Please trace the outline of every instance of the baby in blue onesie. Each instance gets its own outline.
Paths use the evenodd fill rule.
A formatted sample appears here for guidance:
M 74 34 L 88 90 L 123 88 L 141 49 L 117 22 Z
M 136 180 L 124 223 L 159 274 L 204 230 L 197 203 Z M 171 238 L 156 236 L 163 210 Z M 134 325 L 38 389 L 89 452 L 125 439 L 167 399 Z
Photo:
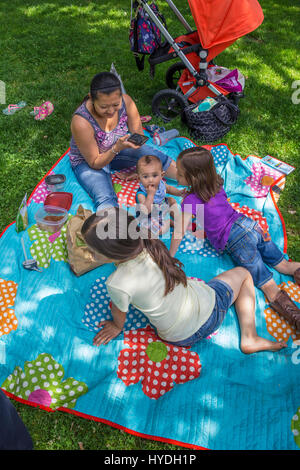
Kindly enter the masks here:
M 182 196 L 184 191 L 166 184 L 163 179 L 164 173 L 161 162 L 156 156 L 148 155 L 139 158 L 136 168 L 140 184 L 136 196 L 136 201 L 139 207 L 136 215 L 140 218 L 141 224 L 146 225 L 154 232 L 159 234 L 164 233 L 165 228 L 169 228 L 170 221 L 168 216 L 170 212 L 178 210 L 175 199 L 166 195 Z

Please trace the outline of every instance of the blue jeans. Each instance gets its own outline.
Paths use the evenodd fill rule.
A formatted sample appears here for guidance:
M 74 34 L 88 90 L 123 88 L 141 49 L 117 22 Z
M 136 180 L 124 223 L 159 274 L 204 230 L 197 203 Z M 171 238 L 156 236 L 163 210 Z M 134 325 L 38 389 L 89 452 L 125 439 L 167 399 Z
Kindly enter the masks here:
M 273 268 L 283 260 L 284 256 L 280 249 L 270 240 L 265 240 L 264 234 L 257 223 L 244 215 L 236 220 L 232 226 L 226 246 L 226 250 L 230 255 L 232 259 L 237 265 L 245 268 L 251 273 L 255 286 L 260 288 L 273 277 L 272 273 L 265 265 L 265 263 Z
M 126 149 L 117 154 L 110 164 L 98 170 L 92 168 L 85 162 L 81 163 L 73 168 L 75 174 L 79 183 L 85 190 L 93 200 L 95 205 L 95 209 L 103 209 L 107 207 L 118 207 L 118 200 L 111 181 L 111 170 L 119 170 L 135 166 L 140 157 L 147 155 L 152 155 L 157 156 L 161 160 L 164 172 L 170 165 L 173 159 L 162 152 L 148 145 L 145 144 L 138 149 Z
M 232 304 L 234 296 L 232 288 L 228 284 L 222 280 L 214 278 L 206 284 L 215 290 L 216 298 L 215 305 L 213 310 L 209 318 L 193 335 L 186 339 L 178 342 L 169 342 L 169 343 L 177 346 L 188 347 L 205 338 L 211 334 L 219 328 L 223 321 L 226 313 Z

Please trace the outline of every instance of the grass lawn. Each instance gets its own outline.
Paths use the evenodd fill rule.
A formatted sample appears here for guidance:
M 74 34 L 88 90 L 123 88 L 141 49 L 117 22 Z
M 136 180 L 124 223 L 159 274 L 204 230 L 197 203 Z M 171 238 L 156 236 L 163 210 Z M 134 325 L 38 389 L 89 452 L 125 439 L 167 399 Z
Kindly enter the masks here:
M 156 92 L 165 87 L 165 74 L 172 61 L 157 66 L 154 79 L 150 80 L 148 62 L 143 72 L 138 72 L 129 47 L 128 37 L 131 3 L 127 0 L 108 1 L 72 0 L 1 0 L 0 7 L 1 52 L 0 80 L 6 84 L 6 104 L 1 104 L 1 111 L 9 104 L 25 100 L 28 106 L 9 117 L 0 112 L 0 232 L 15 219 L 18 208 L 26 192 L 29 196 L 39 181 L 69 146 L 70 134 L 70 121 L 72 114 L 89 89 L 90 79 L 98 72 L 109 69 L 113 61 L 128 93 L 135 99 L 141 114 L 151 114 L 151 101 Z M 279 207 L 285 220 L 288 238 L 288 253 L 291 258 L 300 260 L 299 234 L 300 230 L 299 140 L 300 104 L 292 103 L 293 83 L 300 79 L 299 66 L 300 33 L 299 28 L 299 4 L 293 0 L 260 0 L 266 19 L 256 31 L 238 40 L 215 60 L 217 64 L 233 69 L 238 67 L 246 77 L 245 99 L 240 102 L 241 114 L 237 123 L 221 142 L 225 142 L 233 152 L 245 157 L 249 154 L 261 156 L 269 154 L 295 166 L 296 170 L 287 179 L 286 186 L 280 198 Z M 165 449 L 179 449 L 177 447 L 136 437 L 103 424 L 86 420 L 60 412 L 50 413 L 13 402 L 32 436 L 36 449 Z M 184 33 L 184 29 L 165 2 L 161 0 L 157 3 L 166 17 L 169 30 L 173 37 Z M 43 121 L 35 121 L 29 111 L 49 99 L 55 106 L 54 113 Z M 170 128 L 177 128 L 183 136 L 190 136 L 178 118 L 167 125 L 154 118 L 152 122 Z M 176 4 L 189 23 L 193 23 L 187 0 L 174 0 Z

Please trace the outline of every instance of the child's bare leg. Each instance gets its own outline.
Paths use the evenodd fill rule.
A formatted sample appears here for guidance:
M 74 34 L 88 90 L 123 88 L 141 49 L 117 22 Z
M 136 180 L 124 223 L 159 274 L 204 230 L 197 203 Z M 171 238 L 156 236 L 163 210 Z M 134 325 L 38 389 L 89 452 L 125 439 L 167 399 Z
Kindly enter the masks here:
M 283 259 L 278 265 L 274 266 L 274 269 L 283 274 L 290 275 L 294 275 L 295 271 L 300 268 L 300 263 L 298 262 L 290 262 L 285 259 Z
M 232 288 L 234 295 L 235 308 L 237 313 L 241 332 L 241 340 L 240 345 L 241 351 L 247 354 L 265 350 L 277 351 L 287 346 L 285 342 L 276 342 L 265 339 L 257 335 L 255 323 L 255 289 L 251 274 L 245 269 L 241 267 L 236 267 L 219 275 L 214 279 L 219 279 L 224 281 Z
M 281 290 L 280 289 L 275 282 L 273 278 L 260 287 L 261 289 L 264 293 L 269 301 L 270 302 L 274 302 L 274 301 Z M 283 259 L 280 263 L 275 266 L 274 265 L 274 269 L 283 274 L 289 275 L 293 275 L 294 274 L 296 270 L 300 268 L 300 263 L 296 262 L 290 262 L 285 259 Z
M 264 293 L 269 301 L 269 302 L 273 302 L 276 298 L 278 294 L 280 291 L 280 289 L 275 282 L 273 278 L 268 281 L 262 286 L 260 288 Z

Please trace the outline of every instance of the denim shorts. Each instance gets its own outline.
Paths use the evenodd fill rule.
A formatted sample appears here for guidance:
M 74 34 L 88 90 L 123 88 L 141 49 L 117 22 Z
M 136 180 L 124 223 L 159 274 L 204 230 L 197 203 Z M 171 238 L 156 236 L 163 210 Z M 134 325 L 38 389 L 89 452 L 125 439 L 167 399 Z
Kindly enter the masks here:
M 273 277 L 272 273 L 265 265 L 265 263 L 273 268 L 283 260 L 284 256 L 280 249 L 271 240 L 266 238 L 258 223 L 245 216 L 240 216 L 232 226 L 227 243 L 225 248 L 231 257 L 234 263 L 245 268 L 251 273 L 255 286 L 260 288 Z
M 215 292 L 216 296 L 215 305 L 213 311 L 208 319 L 193 335 L 186 339 L 178 342 L 168 342 L 171 344 L 179 346 L 188 347 L 205 338 L 211 334 L 219 328 L 223 321 L 226 313 L 232 304 L 234 296 L 232 288 L 225 282 L 223 280 L 215 278 L 205 284 L 209 285 Z

